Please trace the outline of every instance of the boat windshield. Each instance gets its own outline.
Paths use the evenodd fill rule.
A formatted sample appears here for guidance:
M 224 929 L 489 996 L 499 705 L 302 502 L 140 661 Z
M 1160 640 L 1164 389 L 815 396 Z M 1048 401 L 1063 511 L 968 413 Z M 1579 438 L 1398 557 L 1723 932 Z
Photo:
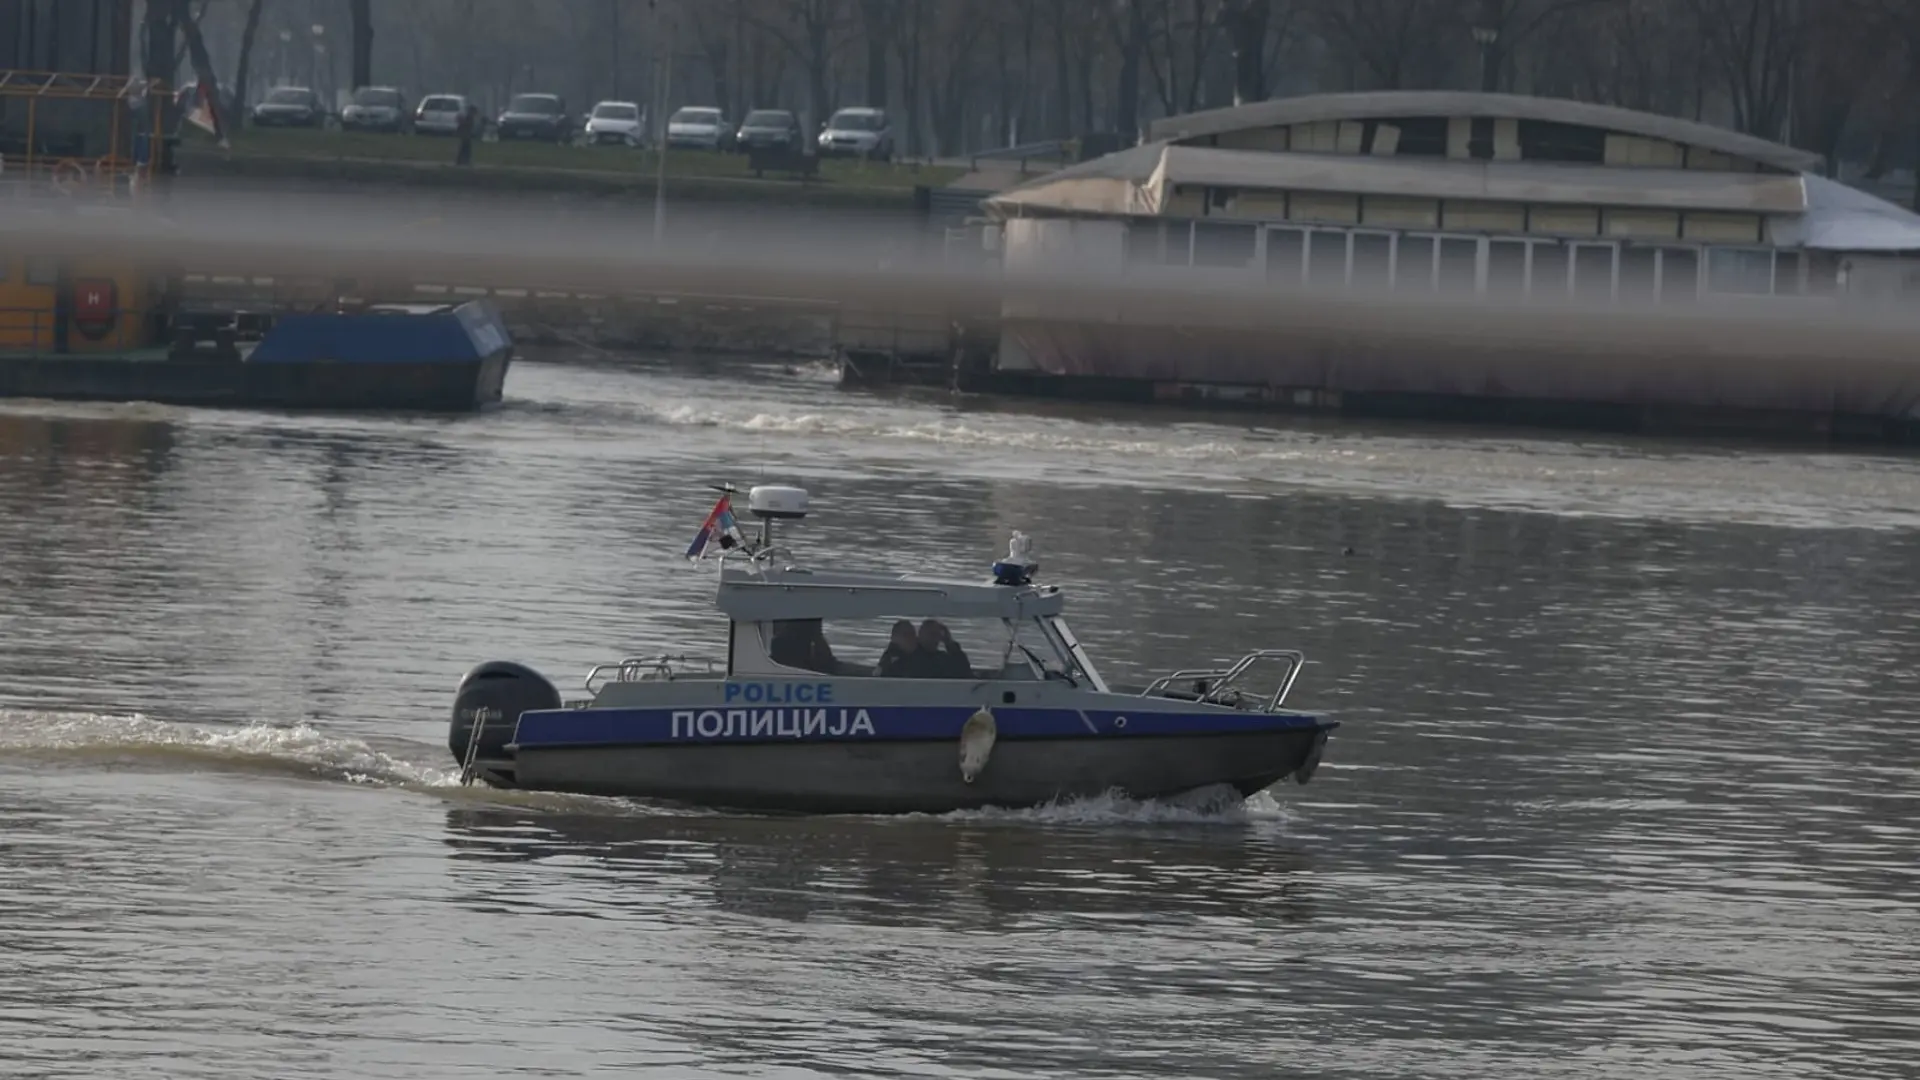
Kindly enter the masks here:
M 1108 692 L 1108 685 L 1093 665 L 1086 652 L 1061 616 L 1048 616 L 1037 621 L 1067 667 L 1067 672 L 1079 682 L 1091 689 L 1101 692 Z
M 762 657 L 772 670 L 791 669 L 841 677 L 919 678 L 976 681 L 1035 681 L 1070 670 L 1045 627 L 1036 620 L 958 619 L 893 617 L 825 620 L 809 619 L 746 624 L 756 629 L 757 646 L 743 651 L 736 637 L 735 671 L 745 671 Z

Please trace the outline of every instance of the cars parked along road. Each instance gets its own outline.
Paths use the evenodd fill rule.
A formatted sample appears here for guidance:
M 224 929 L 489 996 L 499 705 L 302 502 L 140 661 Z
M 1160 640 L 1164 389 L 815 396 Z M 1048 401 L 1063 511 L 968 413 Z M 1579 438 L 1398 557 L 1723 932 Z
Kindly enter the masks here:
M 789 110 L 759 109 L 747 114 L 736 136 L 737 143 L 742 150 L 755 150 L 785 149 L 799 154 L 806 150 L 806 142 L 798 118 Z
M 431 94 L 422 99 L 414 115 L 413 129 L 416 134 L 453 136 L 458 133 L 460 116 L 468 107 L 468 99 L 462 95 L 446 94 Z
M 315 91 L 305 87 L 282 87 L 270 90 L 263 100 L 252 109 L 251 118 L 253 125 L 261 127 L 281 126 L 315 128 L 324 126 L 328 113 Z
M 685 107 L 672 114 L 668 122 L 666 140 L 669 149 L 697 149 L 713 151 L 732 151 L 735 147 L 736 137 L 734 129 L 720 109 L 713 107 Z
M 404 97 L 399 90 L 391 87 L 363 87 L 353 93 L 349 104 L 342 110 L 340 121 L 343 130 L 380 132 L 398 134 L 406 128 L 409 118 Z
M 603 101 L 594 106 L 585 125 L 585 140 L 591 145 L 622 145 L 636 148 L 644 141 L 643 114 L 637 104 L 629 102 Z
M 855 156 L 877 161 L 890 161 L 894 152 L 894 141 L 889 116 L 884 110 L 870 107 L 849 107 L 836 112 L 818 136 L 818 151 L 823 156 Z
M 531 139 L 560 143 L 569 142 L 574 131 L 564 100 L 559 95 L 540 93 L 524 93 L 513 96 L 497 120 L 496 127 L 500 139 Z

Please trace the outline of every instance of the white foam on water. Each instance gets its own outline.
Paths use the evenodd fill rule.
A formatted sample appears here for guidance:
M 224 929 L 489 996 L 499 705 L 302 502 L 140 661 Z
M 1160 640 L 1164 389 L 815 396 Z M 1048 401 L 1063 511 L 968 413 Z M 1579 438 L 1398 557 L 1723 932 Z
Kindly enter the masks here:
M 300 774 L 358 784 L 427 789 L 458 786 L 458 770 L 424 765 L 379 749 L 362 740 L 329 735 L 305 723 L 286 726 L 257 723 L 228 728 L 173 723 L 138 714 L 69 713 L 0 709 L 0 754 L 12 757 L 160 766 L 185 764 L 201 767 Z
M 1265 790 L 1244 798 L 1231 786 L 1219 785 L 1164 799 L 1136 800 L 1114 791 L 1091 797 L 1067 799 L 1025 809 L 988 808 L 935 815 L 908 815 L 923 820 L 963 823 L 1014 823 L 1085 826 L 1172 825 L 1239 825 L 1286 822 L 1289 812 Z

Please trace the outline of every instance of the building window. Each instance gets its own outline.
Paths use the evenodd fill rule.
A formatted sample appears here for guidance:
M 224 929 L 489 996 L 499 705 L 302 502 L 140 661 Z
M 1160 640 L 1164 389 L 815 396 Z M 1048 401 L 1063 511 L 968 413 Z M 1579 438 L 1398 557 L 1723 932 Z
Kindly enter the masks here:
M 1356 288 L 1388 289 L 1392 283 L 1394 236 L 1388 233 L 1354 232 L 1351 238 L 1351 261 L 1350 284 Z
M 1759 243 L 1762 233 L 1762 219 L 1759 215 L 1731 213 L 1687 212 L 1682 220 L 1682 238 L 1709 242 L 1732 243 Z
M 1479 240 L 1473 238 L 1441 237 L 1439 243 L 1438 289 L 1444 293 L 1474 294 L 1480 291 L 1481 286 L 1479 258 L 1481 245 Z
M 1287 286 L 1298 286 L 1303 281 L 1306 252 L 1306 230 L 1270 227 L 1267 234 L 1266 257 L 1267 275 L 1270 282 Z
M 1128 264 L 1136 266 L 1151 266 L 1160 264 L 1164 261 L 1163 246 L 1164 229 L 1161 221 L 1133 221 L 1127 226 L 1125 250 Z
M 1624 303 L 1650 304 L 1657 299 L 1659 252 L 1653 247 L 1629 246 L 1621 248 L 1619 258 L 1618 297 Z
M 1561 243 L 1549 242 L 1534 245 L 1531 253 L 1530 292 L 1534 297 L 1563 298 L 1569 294 L 1571 277 L 1569 251 L 1567 246 Z
M 1731 295 L 1771 295 L 1774 291 L 1774 251 L 1766 250 L 1721 248 L 1709 250 L 1707 282 L 1709 290 L 1715 293 Z
M 1394 278 L 1396 291 L 1413 292 L 1431 292 L 1434 288 L 1436 252 L 1436 237 L 1423 235 L 1402 235 L 1397 240 Z
M 1660 250 L 1659 291 L 1661 304 L 1690 304 L 1697 300 L 1699 292 L 1700 258 L 1697 250 L 1688 248 L 1664 248 Z
M 1450 231 L 1466 231 L 1500 233 L 1520 233 L 1525 231 L 1527 215 L 1524 207 L 1504 203 L 1464 201 L 1447 201 L 1442 204 L 1442 227 Z
M 1309 235 L 1307 270 L 1307 283 L 1320 287 L 1345 287 L 1347 279 L 1348 234 L 1332 230 L 1313 230 Z
M 1391 228 L 1421 228 L 1432 229 L 1440 227 L 1438 200 L 1369 195 L 1362 198 L 1360 204 L 1360 222 L 1371 226 Z
M 1508 298 L 1524 296 L 1527 291 L 1527 275 L 1530 243 L 1518 240 L 1489 240 L 1486 289 L 1488 294 Z
M 1257 240 L 1257 228 L 1250 224 L 1230 224 L 1204 221 L 1193 224 L 1193 265 L 1201 267 L 1232 268 L 1244 268 L 1253 265 Z
M 1604 212 L 1603 233 L 1609 237 L 1624 239 L 1643 239 L 1666 240 L 1677 239 L 1680 234 L 1680 214 L 1669 211 L 1646 211 L 1609 209 Z
M 1529 211 L 1526 232 L 1585 237 L 1597 236 L 1599 232 L 1599 210 L 1592 207 L 1536 206 Z
M 1607 132 L 1601 129 L 1565 123 L 1522 119 L 1518 124 L 1518 133 L 1521 155 L 1524 160 L 1601 164 L 1606 160 Z
M 1573 247 L 1573 272 L 1572 291 L 1578 298 L 1596 303 L 1611 303 L 1614 298 L 1616 247 L 1606 244 L 1577 244 Z
M 1421 117 L 1389 120 L 1380 122 L 1398 129 L 1393 152 L 1399 156 L 1446 157 L 1448 152 L 1448 119 L 1443 117 Z
M 1289 212 L 1290 220 L 1345 225 L 1357 224 L 1359 220 L 1359 197 L 1354 195 L 1295 192 L 1290 198 Z

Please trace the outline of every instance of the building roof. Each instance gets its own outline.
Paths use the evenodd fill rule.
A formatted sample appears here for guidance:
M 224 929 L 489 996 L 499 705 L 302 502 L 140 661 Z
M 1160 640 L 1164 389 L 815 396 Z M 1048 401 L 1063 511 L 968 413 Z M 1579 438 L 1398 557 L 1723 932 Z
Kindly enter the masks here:
M 1797 214 L 1808 208 L 1802 176 L 1530 162 L 1459 160 L 1215 149 L 1155 142 L 1062 170 L 986 199 L 988 210 L 1004 217 L 1029 212 L 1153 215 L 1163 213 L 1174 187 L 1197 186 L 1549 204 L 1598 205 L 1664 210 Z
M 1776 242 L 1782 246 L 1845 252 L 1920 252 L 1920 215 L 1873 195 L 1825 177 L 1810 174 L 1804 177 L 1808 198 L 1808 210 L 1801 217 L 1777 219 L 1771 229 Z
M 1817 169 L 1822 163 L 1818 155 L 1714 126 L 1661 115 L 1565 99 L 1519 95 L 1440 91 L 1390 91 L 1380 92 L 1310 95 L 1275 99 L 1161 119 L 1150 125 L 1150 140 L 1176 142 L 1210 135 L 1305 123 L 1409 117 L 1458 117 L 1535 120 L 1590 126 L 1697 147 L 1796 173 Z

